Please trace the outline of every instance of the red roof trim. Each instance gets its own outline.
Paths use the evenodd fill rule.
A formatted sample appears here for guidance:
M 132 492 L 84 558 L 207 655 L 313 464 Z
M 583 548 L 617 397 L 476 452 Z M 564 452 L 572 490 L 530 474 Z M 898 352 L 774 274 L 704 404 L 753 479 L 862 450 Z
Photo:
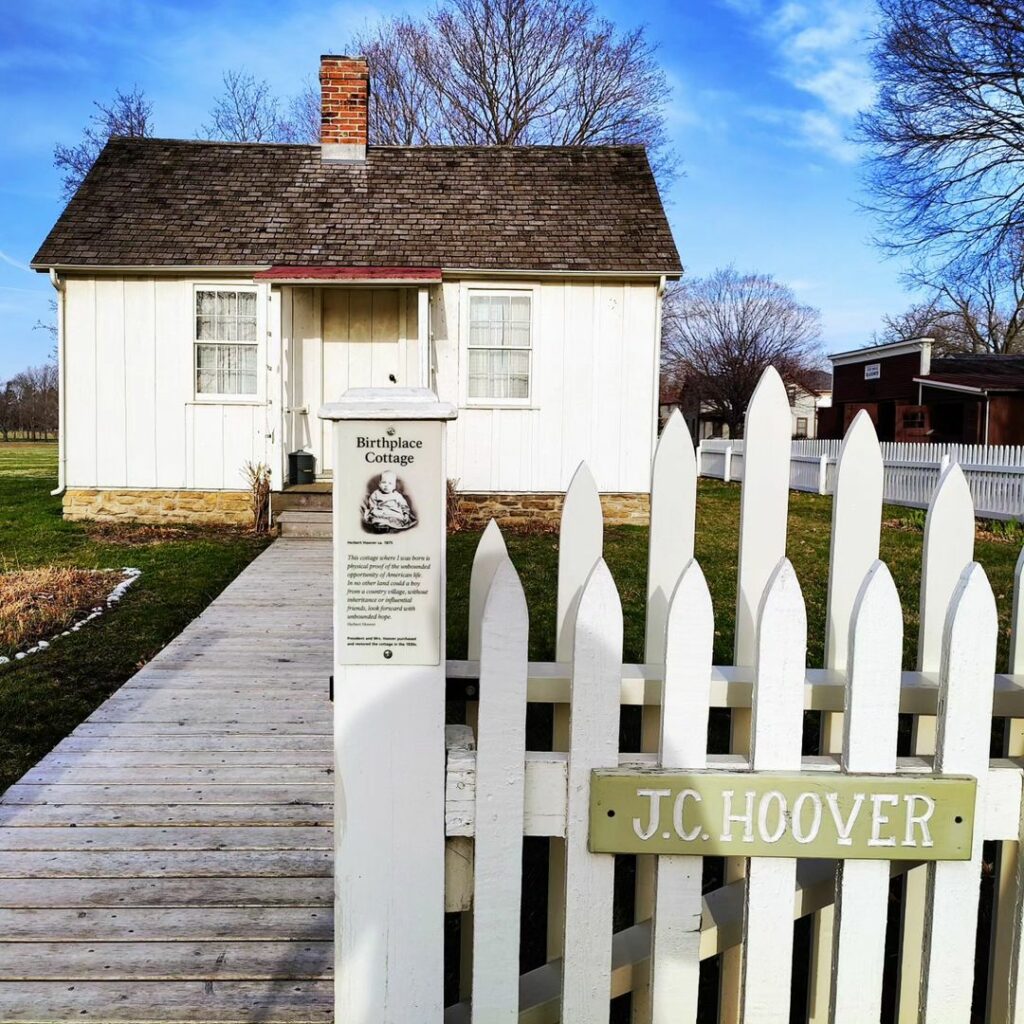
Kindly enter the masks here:
M 255 272 L 254 278 L 258 280 L 281 281 L 342 281 L 439 282 L 442 278 L 441 268 L 379 267 L 344 267 L 274 266 L 267 270 Z

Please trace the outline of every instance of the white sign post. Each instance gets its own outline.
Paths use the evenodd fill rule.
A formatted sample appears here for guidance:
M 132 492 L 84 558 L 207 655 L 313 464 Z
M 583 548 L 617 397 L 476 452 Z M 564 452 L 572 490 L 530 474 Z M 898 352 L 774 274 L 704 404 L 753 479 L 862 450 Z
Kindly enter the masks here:
M 320 417 L 334 421 L 333 535 L 334 539 L 335 933 L 335 1020 L 351 1024 L 403 1024 L 441 1020 L 443 1012 L 444 841 L 445 559 L 446 497 L 444 422 L 457 414 L 429 389 L 354 389 L 320 409 Z

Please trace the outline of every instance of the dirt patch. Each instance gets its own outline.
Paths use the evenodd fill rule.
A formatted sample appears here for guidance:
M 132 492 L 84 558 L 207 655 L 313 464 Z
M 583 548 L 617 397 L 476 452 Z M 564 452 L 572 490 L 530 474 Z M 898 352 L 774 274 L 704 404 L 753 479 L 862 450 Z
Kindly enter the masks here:
M 84 525 L 90 539 L 98 542 L 129 546 L 148 546 L 177 541 L 187 541 L 209 537 L 251 535 L 252 531 L 244 528 L 227 525 L 195 525 L 181 524 L 173 525 L 120 522 L 93 522 Z
M 71 626 L 77 620 L 97 607 L 105 606 L 108 595 L 124 578 L 119 570 L 87 570 L 67 568 L 46 567 L 37 569 L 0 572 L 0 655 L 11 656 L 23 648 L 40 640 L 46 640 Z

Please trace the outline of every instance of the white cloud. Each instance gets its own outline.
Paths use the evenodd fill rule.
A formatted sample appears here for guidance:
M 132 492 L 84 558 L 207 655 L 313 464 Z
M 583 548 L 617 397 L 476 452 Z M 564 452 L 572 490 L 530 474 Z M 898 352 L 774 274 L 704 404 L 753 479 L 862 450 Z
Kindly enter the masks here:
M 19 270 L 29 273 L 33 272 L 29 266 L 21 262 L 6 254 L 4 251 L 0 250 L 0 261 L 9 265 Z
M 802 144 L 815 149 L 840 162 L 848 163 L 857 160 L 857 148 L 848 140 L 854 117 L 874 102 L 875 89 L 868 60 L 868 38 L 876 23 L 877 13 L 873 0 L 815 0 L 814 4 L 785 0 L 767 6 L 746 0 L 722 0 L 726 5 L 756 22 L 756 29 L 774 50 L 777 60 L 776 71 L 783 80 L 807 97 L 808 106 L 788 111 L 786 119 Z

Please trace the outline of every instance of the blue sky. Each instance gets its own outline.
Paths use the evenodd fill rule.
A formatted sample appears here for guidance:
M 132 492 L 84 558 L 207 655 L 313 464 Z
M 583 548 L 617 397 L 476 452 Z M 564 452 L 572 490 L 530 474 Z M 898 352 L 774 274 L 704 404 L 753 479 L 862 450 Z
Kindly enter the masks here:
M 899 284 L 899 265 L 882 259 L 870 243 L 874 222 L 856 206 L 863 196 L 857 148 L 846 140 L 855 114 L 873 95 L 865 57 L 874 16 L 872 0 L 597 0 L 600 11 L 622 26 L 647 24 L 674 87 L 668 127 L 685 172 L 666 196 L 670 220 L 688 273 L 700 275 L 726 264 L 771 274 L 794 288 L 801 300 L 823 310 L 823 349 L 833 351 L 866 343 L 886 312 L 899 312 L 911 299 Z M 166 0 L 33 0 L 6 8 L 0 33 L 0 334 L 0 378 L 45 359 L 52 343 L 32 324 L 49 316 L 50 284 L 26 266 L 62 208 L 59 174 L 52 167 L 53 145 L 77 142 L 95 99 L 109 99 L 116 89 L 139 85 L 153 102 L 156 135 L 192 138 L 207 117 L 225 68 L 243 68 L 267 80 L 282 95 L 294 94 L 316 72 L 319 53 L 344 48 L 352 32 L 391 12 L 423 10 L 420 0 L 336 4 L 321 0 L 205 0 L 201 3 Z

